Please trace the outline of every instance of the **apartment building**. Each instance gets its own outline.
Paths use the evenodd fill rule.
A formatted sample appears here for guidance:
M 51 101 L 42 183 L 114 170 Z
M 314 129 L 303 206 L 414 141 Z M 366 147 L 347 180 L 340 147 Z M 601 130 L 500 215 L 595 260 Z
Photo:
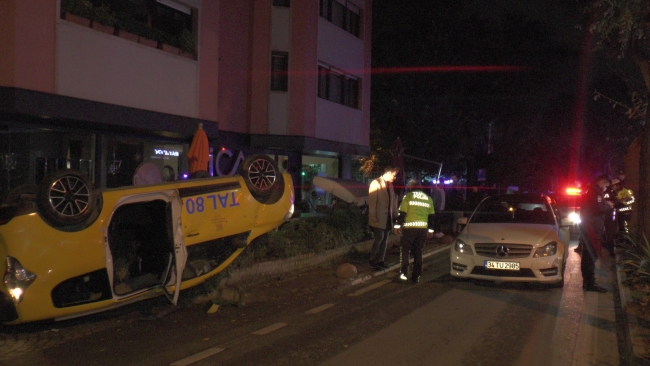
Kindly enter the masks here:
M 0 2 L 0 152 L 0 198 L 19 185 L 38 183 L 47 173 L 63 168 L 78 168 L 93 177 L 96 187 L 109 188 L 133 184 L 133 173 L 141 162 L 152 162 L 160 169 L 162 179 L 183 179 L 188 169 L 187 151 L 198 125 L 206 131 L 212 152 L 211 175 L 231 175 L 245 156 L 258 152 L 274 156 L 280 167 L 293 174 L 297 197 L 308 195 L 309 179 L 315 175 L 349 178 L 356 160 L 369 152 L 371 0 L 4 0 Z

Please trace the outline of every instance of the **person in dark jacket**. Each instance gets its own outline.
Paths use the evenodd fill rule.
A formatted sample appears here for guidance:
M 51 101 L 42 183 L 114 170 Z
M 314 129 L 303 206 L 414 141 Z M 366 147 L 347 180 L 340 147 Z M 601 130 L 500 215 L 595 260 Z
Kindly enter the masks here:
M 394 226 L 394 231 L 396 235 L 403 234 L 400 241 L 401 249 L 401 271 L 400 280 L 407 280 L 410 259 L 410 255 L 413 255 L 414 261 L 411 279 L 413 283 L 418 283 L 422 272 L 423 250 L 426 240 L 432 238 L 434 233 L 434 225 L 435 213 L 433 201 L 429 196 L 422 191 L 415 180 L 408 181 L 409 193 L 406 194 L 399 207 L 399 215 Z
M 459 231 L 458 223 L 458 219 L 463 216 L 463 211 L 465 208 L 465 202 L 464 193 L 456 175 L 452 173 L 451 178 L 452 181 L 446 190 L 446 197 L 445 210 L 448 211 L 451 223 L 451 230 L 454 235 L 457 235 Z
M 604 194 L 609 184 L 609 178 L 605 175 L 600 175 L 591 183 L 582 197 L 581 212 L 581 217 L 582 221 L 580 225 L 581 238 L 583 245 L 583 252 L 581 258 L 581 269 L 583 280 L 583 290 L 597 292 L 607 292 L 607 290 L 596 283 L 595 276 L 595 264 L 597 259 L 603 248 L 602 238 L 603 238 L 606 213 L 611 212 L 614 202 L 605 199 Z

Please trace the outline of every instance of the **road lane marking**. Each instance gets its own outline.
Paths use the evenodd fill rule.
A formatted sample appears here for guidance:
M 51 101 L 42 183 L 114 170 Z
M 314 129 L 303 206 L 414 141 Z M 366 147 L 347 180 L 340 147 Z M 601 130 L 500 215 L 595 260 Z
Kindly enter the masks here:
M 250 334 L 260 335 L 264 335 L 267 334 L 284 327 L 288 325 L 285 323 L 277 323 L 272 325 L 254 332 Z
M 367 292 L 373 290 L 386 284 L 392 281 L 388 280 L 383 280 L 374 284 L 361 289 L 352 293 L 348 294 L 348 296 L 358 296 Z
M 206 358 L 218 353 L 219 353 L 225 350 L 222 348 L 211 348 L 193 355 L 178 361 L 173 362 L 170 366 L 186 366 Z
M 330 308 L 334 306 L 336 304 L 325 304 L 310 310 L 305 313 L 307 314 L 315 314 Z

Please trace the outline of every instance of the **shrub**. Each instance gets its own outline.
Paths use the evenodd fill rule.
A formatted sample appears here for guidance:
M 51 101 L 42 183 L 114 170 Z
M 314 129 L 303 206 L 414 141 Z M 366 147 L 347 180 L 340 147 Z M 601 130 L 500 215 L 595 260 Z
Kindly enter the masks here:
M 626 236 L 625 238 L 629 245 L 619 246 L 619 254 L 621 254 L 622 259 L 620 263 L 623 267 L 626 274 L 626 285 L 650 284 L 650 243 L 645 235 L 643 235 L 643 240 L 638 240 L 631 236 Z
M 242 255 L 241 261 L 245 263 L 284 258 L 304 254 L 317 253 L 346 246 L 370 238 L 370 233 L 367 227 L 367 214 L 361 211 L 357 206 L 342 202 L 337 204 L 326 216 L 297 219 L 285 223 L 275 230 L 261 236 L 253 241 Z

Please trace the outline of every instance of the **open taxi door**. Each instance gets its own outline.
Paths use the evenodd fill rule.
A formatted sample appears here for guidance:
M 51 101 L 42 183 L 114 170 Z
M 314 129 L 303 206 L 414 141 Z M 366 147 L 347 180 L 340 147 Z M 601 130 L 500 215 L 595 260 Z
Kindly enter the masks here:
M 176 305 L 181 287 L 182 274 L 187 260 L 187 253 L 183 237 L 181 222 L 181 201 L 177 190 L 168 190 L 144 192 L 116 198 L 115 208 L 109 221 L 105 237 L 105 248 L 107 268 L 114 299 L 120 302 L 129 302 L 156 292 L 162 291 L 172 304 Z M 104 199 L 111 199 L 112 192 L 107 192 Z
M 187 259 L 187 250 L 184 242 L 184 238 L 182 230 L 181 216 L 182 208 L 181 201 L 178 192 L 175 193 L 170 202 L 171 210 L 168 210 L 168 221 L 171 222 L 172 228 L 171 236 L 173 237 L 174 252 L 173 257 L 169 259 L 173 264 L 168 265 L 168 274 L 163 277 L 163 291 L 165 295 L 172 304 L 176 306 L 181 288 L 182 275 Z M 173 285 L 173 293 L 169 292 L 168 286 Z

